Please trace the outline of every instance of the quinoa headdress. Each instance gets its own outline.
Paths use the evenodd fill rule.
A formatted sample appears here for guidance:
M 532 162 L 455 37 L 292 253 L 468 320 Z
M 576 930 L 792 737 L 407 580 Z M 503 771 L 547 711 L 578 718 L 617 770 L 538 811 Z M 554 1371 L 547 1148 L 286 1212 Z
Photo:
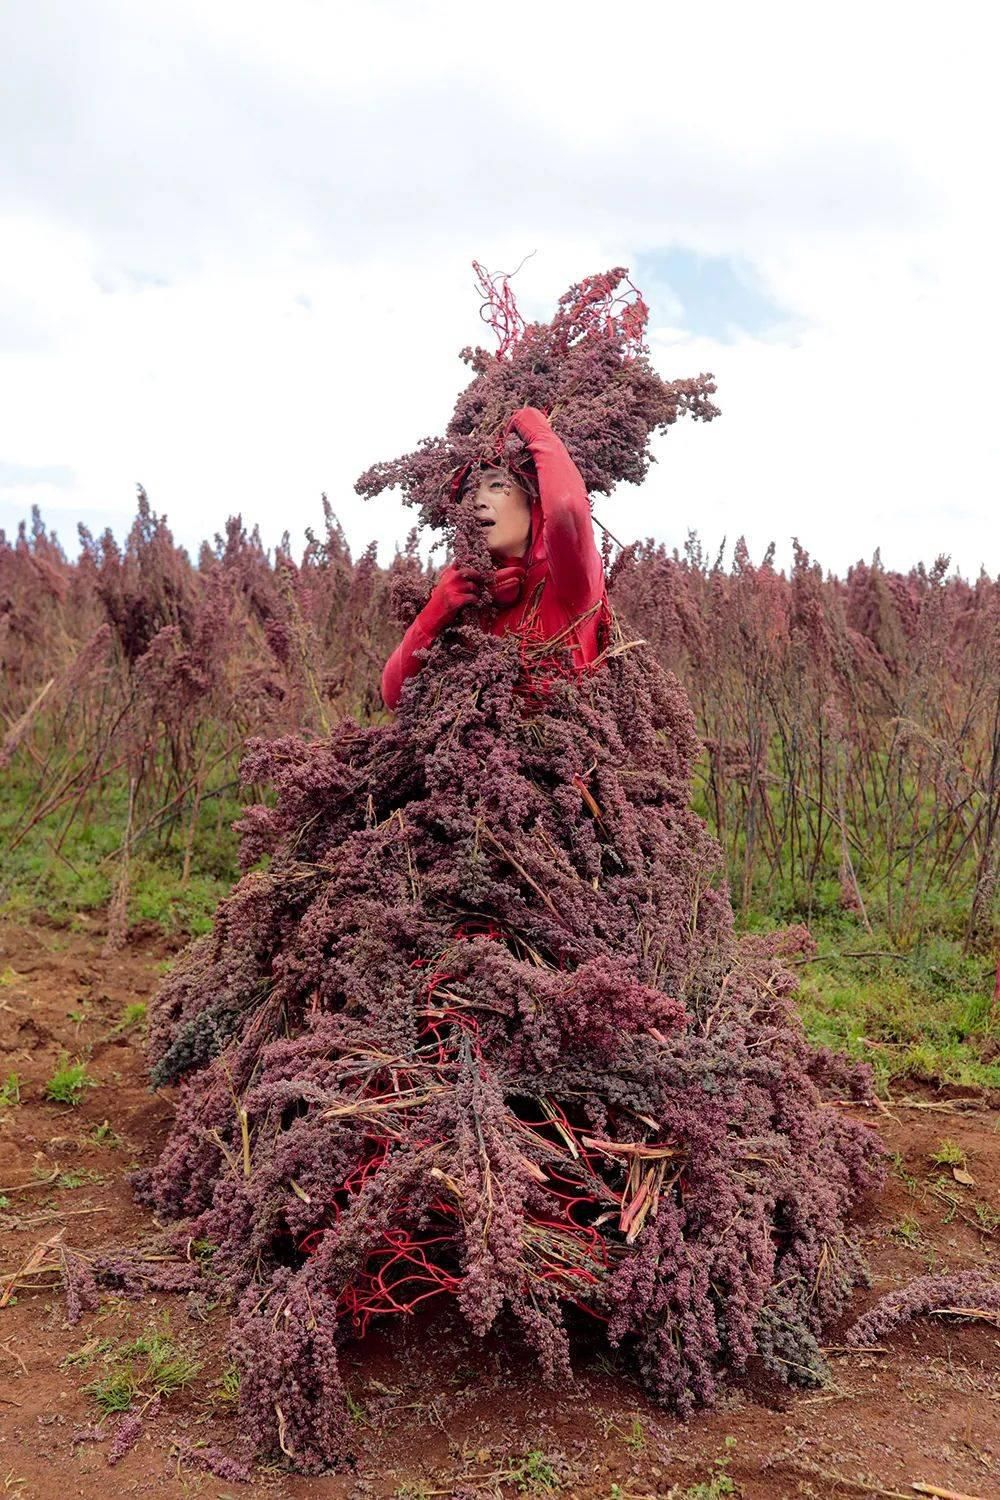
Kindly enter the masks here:
M 683 413 L 707 422 L 719 412 L 710 399 L 716 388 L 711 375 L 666 382 L 653 368 L 644 339 L 649 309 L 622 266 L 587 278 L 567 289 L 549 323 L 523 321 L 507 277 L 491 276 L 474 261 L 484 320 L 497 336 L 497 349 L 464 347 L 460 356 L 475 374 L 458 398 L 444 437 L 427 437 L 412 453 L 372 466 L 357 481 L 356 490 L 369 498 L 398 485 L 403 503 L 418 508 L 421 523 L 434 527 L 456 527 L 456 492 L 469 466 L 478 462 L 499 463 L 517 473 L 530 468 L 530 458 L 522 441 L 508 430 L 509 415 L 520 406 L 535 406 L 546 413 L 580 471 L 589 494 L 608 494 L 620 480 L 641 484 L 654 460 L 649 448 L 653 433 L 666 431 Z

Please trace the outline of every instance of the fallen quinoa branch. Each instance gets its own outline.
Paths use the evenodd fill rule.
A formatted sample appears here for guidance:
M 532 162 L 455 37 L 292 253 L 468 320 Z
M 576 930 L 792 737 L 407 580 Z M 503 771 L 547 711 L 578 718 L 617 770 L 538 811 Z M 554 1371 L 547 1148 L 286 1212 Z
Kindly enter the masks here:
M 683 1413 L 706 1402 L 754 1356 L 790 1381 L 821 1377 L 820 1333 L 865 1273 L 848 1214 L 884 1172 L 878 1136 L 825 1102 L 871 1096 L 871 1071 L 807 1044 L 794 1008 L 791 957 L 813 951 L 805 930 L 736 939 L 719 849 L 687 804 L 697 739 L 682 688 L 615 621 L 613 643 L 595 672 L 555 674 L 543 701 L 525 703 L 522 643 L 461 622 L 440 635 L 390 723 L 363 727 L 347 719 L 322 740 L 250 741 L 242 770 L 247 784 L 274 786 L 276 805 L 252 807 L 241 821 L 244 876 L 218 910 L 213 932 L 186 950 L 157 998 L 150 1029 L 154 1083 L 180 1083 L 177 1115 L 160 1161 L 137 1179 L 142 1199 L 176 1223 L 179 1240 L 206 1239 L 236 1301 L 230 1350 L 241 1371 L 239 1417 L 244 1435 L 309 1472 L 347 1460 L 352 1442 L 337 1354 L 375 1323 L 448 1299 L 480 1335 L 501 1323 L 534 1354 L 544 1379 L 567 1378 L 577 1330 L 625 1348 L 653 1394 Z M 615 437 L 603 473 L 644 472 L 648 422 L 636 299 L 615 304 L 610 287 L 562 350 L 560 370 L 600 367 Z M 479 443 L 499 410 L 544 395 L 512 372 L 527 334 L 515 339 L 459 400 L 463 413 L 482 400 Z M 414 456 L 395 476 L 425 498 L 441 486 Z M 603 413 L 593 406 L 594 453 Z
M 927 1316 L 949 1316 L 1000 1323 L 1000 1278 L 978 1270 L 920 1277 L 883 1297 L 865 1315 L 849 1328 L 846 1337 L 847 1345 L 855 1347 L 879 1340 L 912 1319 Z

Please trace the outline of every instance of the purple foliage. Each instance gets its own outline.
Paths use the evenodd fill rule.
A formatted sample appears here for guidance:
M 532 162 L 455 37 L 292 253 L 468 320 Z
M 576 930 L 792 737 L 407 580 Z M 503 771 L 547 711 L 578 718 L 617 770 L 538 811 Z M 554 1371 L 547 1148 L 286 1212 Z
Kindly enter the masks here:
M 148 1259 L 140 1250 L 128 1249 L 87 1256 L 60 1242 L 54 1249 L 52 1268 L 58 1272 L 66 1300 L 66 1318 L 69 1325 L 75 1325 L 85 1312 L 93 1312 L 99 1307 L 101 1288 L 110 1289 L 123 1296 L 141 1298 L 152 1292 L 195 1292 L 204 1285 L 200 1268 L 189 1259 Z M 142 1181 L 142 1173 L 135 1173 L 132 1180 Z
M 92 1442 L 97 1443 L 105 1441 L 107 1434 L 106 1430 L 100 1425 L 88 1425 L 75 1430 L 71 1438 L 71 1445 Z
M 981 1271 L 970 1270 L 963 1272 L 918 1278 L 896 1291 L 881 1298 L 869 1312 L 851 1326 L 846 1335 L 846 1343 L 852 1346 L 874 1344 L 907 1321 L 939 1310 L 975 1309 L 989 1314 L 1000 1315 L 1000 1280 Z
M 795 975 L 783 960 L 810 943 L 804 931 L 737 940 L 717 846 L 687 804 L 696 737 L 687 697 L 644 648 L 619 638 L 603 670 L 578 686 L 559 681 L 544 709 L 528 714 L 518 701 L 519 643 L 464 627 L 443 635 L 388 725 L 339 724 L 325 741 L 250 742 L 243 771 L 248 782 L 274 784 L 277 803 L 244 819 L 246 874 L 219 909 L 214 931 L 183 954 L 159 995 L 150 1032 L 156 1079 L 182 1082 L 176 1118 L 161 1159 L 139 1184 L 146 1201 L 216 1247 L 212 1264 L 239 1296 L 231 1347 L 241 1373 L 240 1422 L 246 1437 L 311 1471 L 346 1459 L 350 1444 L 336 1350 L 379 1317 L 404 1314 L 428 1296 L 451 1296 L 477 1333 L 509 1319 L 549 1378 L 565 1377 L 580 1319 L 628 1348 L 654 1394 L 683 1411 L 714 1398 L 721 1378 L 757 1355 L 786 1376 L 820 1368 L 818 1336 L 864 1272 L 847 1214 L 884 1171 L 878 1137 L 823 1103 L 823 1090 L 867 1095 L 871 1073 L 808 1046 L 794 1008 Z
M 96 1256 L 92 1262 L 95 1279 L 101 1286 L 114 1290 L 118 1295 L 134 1298 L 142 1298 L 154 1292 L 171 1293 L 196 1291 L 202 1284 L 202 1277 L 198 1266 L 190 1260 L 146 1260 L 140 1251 L 118 1251 L 114 1253 Z
M 203 1470 L 221 1479 L 239 1483 L 249 1482 L 252 1476 L 250 1469 L 246 1464 L 210 1445 L 196 1446 L 187 1440 L 182 1438 L 175 1440 L 177 1455 L 183 1462 Z
M 115 1427 L 113 1439 L 107 1455 L 108 1466 L 115 1466 L 135 1447 L 142 1435 L 146 1419 L 156 1415 L 161 1405 L 160 1397 L 155 1397 L 138 1412 L 127 1412 L 122 1414 Z
M 83 1256 L 67 1247 L 59 1246 L 58 1262 L 66 1299 L 66 1314 L 68 1323 L 75 1326 L 84 1313 L 93 1311 L 99 1306 L 99 1294 L 97 1281 L 92 1267 Z

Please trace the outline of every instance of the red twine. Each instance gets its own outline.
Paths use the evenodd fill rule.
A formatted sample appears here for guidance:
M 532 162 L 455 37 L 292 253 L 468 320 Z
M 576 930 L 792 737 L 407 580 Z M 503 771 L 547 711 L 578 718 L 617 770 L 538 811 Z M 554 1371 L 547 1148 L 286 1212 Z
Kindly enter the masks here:
M 431 1226 L 421 1233 L 396 1225 L 382 1232 L 381 1242 L 369 1255 L 364 1267 L 341 1292 L 337 1304 L 350 1319 L 356 1335 L 363 1338 L 373 1317 L 412 1314 L 421 1303 L 441 1294 L 457 1295 L 462 1283 L 461 1205 L 438 1197 L 429 1205 L 432 1212 L 455 1227 Z M 568 1302 L 602 1321 L 608 1321 L 587 1296 L 598 1291 L 611 1266 L 610 1247 L 594 1225 L 579 1222 L 579 1216 L 592 1216 L 601 1203 L 582 1180 L 565 1174 L 549 1159 L 544 1168 L 555 1216 L 525 1215 L 525 1287 L 532 1281 L 559 1283 Z M 455 1006 L 430 1007 L 437 988 L 454 976 L 435 968 L 419 992 L 426 1006 L 418 1051 L 423 1065 L 439 1070 L 456 1062 L 457 1033 L 464 1033 L 478 1053 L 479 1019 Z M 603 1182 L 608 1200 L 624 1208 L 624 1192 L 612 1189 L 598 1171 L 595 1155 L 584 1145 L 582 1128 L 575 1127 L 560 1104 L 547 1099 L 548 1113 L 538 1118 L 518 1107 L 517 1120 L 542 1144 L 556 1147 L 560 1162 L 568 1146 L 590 1176 Z M 348 1199 L 358 1194 L 387 1161 L 395 1142 L 391 1132 L 365 1131 L 365 1155 L 347 1176 L 341 1189 Z M 360 1095 L 374 1103 L 390 1103 L 400 1084 L 415 1087 L 413 1072 L 395 1067 L 391 1074 L 369 1076 Z M 503 928 L 490 917 L 470 917 L 455 924 L 454 935 L 459 941 L 478 936 L 503 938 Z M 324 1234 L 339 1221 L 344 1208 L 334 1203 L 332 1223 L 311 1230 L 297 1244 L 302 1255 L 314 1254 Z M 433 964 L 436 960 L 420 958 L 411 961 L 411 969 Z
M 478 289 L 484 299 L 480 309 L 480 316 L 493 330 L 498 340 L 497 359 L 502 359 L 519 339 L 525 328 L 524 320 L 519 311 L 512 291 L 509 284 L 510 278 L 502 272 L 492 276 L 478 261 L 473 260 L 472 264 L 477 280 Z

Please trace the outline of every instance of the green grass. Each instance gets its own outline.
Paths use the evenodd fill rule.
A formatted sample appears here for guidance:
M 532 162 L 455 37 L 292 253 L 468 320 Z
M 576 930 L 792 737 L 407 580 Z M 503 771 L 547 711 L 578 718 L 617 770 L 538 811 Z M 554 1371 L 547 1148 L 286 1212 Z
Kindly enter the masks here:
M 113 1349 L 113 1340 L 106 1338 L 92 1337 L 76 1350 L 69 1352 L 60 1362 L 59 1369 L 79 1368 L 88 1370 L 96 1359 L 102 1357 Z
M 165 1316 L 162 1322 L 133 1341 L 114 1350 L 104 1343 L 99 1350 L 90 1351 L 86 1345 L 74 1359 L 79 1363 L 99 1352 L 103 1356 L 104 1370 L 83 1388 L 105 1415 L 129 1410 L 137 1400 L 167 1395 L 191 1383 L 201 1368 L 200 1362 L 179 1346 L 171 1334 L 168 1320 Z
M 0 877 L 0 914 L 28 920 L 40 908 L 51 920 L 73 924 L 80 914 L 96 913 L 106 907 L 116 886 L 120 865 L 116 852 L 122 843 L 127 812 L 127 785 L 121 777 L 104 787 L 94 807 L 83 807 L 68 829 L 64 828 L 65 813 L 56 814 L 30 830 L 15 850 L 8 847 L 9 840 L 30 807 L 32 792 L 26 772 L 15 764 L 5 775 L 4 798 L 0 807 L 0 848 L 3 852 L 3 873 Z M 203 800 L 188 881 L 182 880 L 184 838 L 188 813 L 144 834 L 135 844 L 130 866 L 129 921 L 151 921 L 170 934 L 207 932 L 214 909 L 238 873 L 237 838 L 230 827 L 242 807 L 228 789 Z M 148 815 L 140 808 L 139 826 Z
M 201 1368 L 200 1364 L 179 1347 L 171 1336 L 166 1318 L 161 1326 L 145 1333 L 122 1351 L 124 1358 L 145 1361 L 141 1376 L 143 1387 L 154 1394 L 167 1394 L 189 1384 Z
M 56 1179 L 54 1185 L 57 1189 L 66 1190 L 74 1190 L 89 1184 L 100 1183 L 108 1181 L 104 1174 L 88 1169 L 73 1168 L 60 1173 Z
M 1000 1056 L 995 1056 L 1000 1038 L 995 1018 L 990 1018 L 994 966 L 984 958 L 964 955 L 959 940 L 937 934 L 897 957 L 865 959 L 837 956 L 844 951 L 894 952 L 884 932 L 870 935 L 839 922 L 834 926 L 814 925 L 821 960 L 800 966 L 799 1008 L 811 1042 L 825 1044 L 871 1063 L 883 1095 L 895 1080 L 905 1078 L 939 1084 L 1000 1088 Z
M 91 1397 L 105 1415 L 128 1411 L 141 1390 L 131 1363 L 112 1366 L 82 1388 Z
M 897 942 L 908 947 L 938 933 L 962 939 L 969 912 L 970 892 L 977 876 L 977 842 L 967 838 L 952 845 L 954 860 L 940 863 L 933 856 L 941 810 L 932 780 L 924 777 L 919 786 L 908 769 L 898 787 L 902 802 L 912 805 L 897 833 L 901 843 L 891 861 L 885 843 L 889 827 L 875 785 L 884 785 L 891 770 L 884 751 L 873 756 L 879 770 L 870 773 L 867 787 L 869 810 L 849 841 L 858 885 L 872 926 L 891 930 Z M 820 923 L 843 914 L 840 879 L 840 832 L 828 806 L 818 855 L 811 825 L 807 836 L 808 850 L 792 846 L 787 771 L 777 735 L 764 751 L 771 780 L 767 792 L 769 819 L 758 802 L 757 835 L 748 896 L 752 906 L 770 921 Z M 723 792 L 724 843 L 734 898 L 744 920 L 751 915 L 742 910 L 747 839 L 746 783 L 739 777 L 728 780 Z M 709 757 L 704 751 L 695 764 L 691 805 L 717 835 L 715 801 L 709 786 Z M 910 868 L 905 846 L 913 841 L 918 852 Z M 814 805 L 806 819 L 799 819 L 800 835 L 815 816 Z M 1000 891 L 993 920 L 1000 930 Z M 776 850 L 779 828 L 783 830 L 785 843 Z M 771 861 L 776 851 L 778 871 Z M 895 783 L 897 766 L 890 773 Z
M 143 1027 L 147 1019 L 148 1005 L 146 1001 L 136 1001 L 125 1004 L 119 1020 L 111 1030 L 110 1034 L 112 1037 L 119 1036 L 130 1030 Z
M 507 1477 L 517 1485 L 518 1491 L 522 1493 L 539 1494 L 554 1492 L 562 1487 L 562 1482 L 556 1469 L 549 1458 L 540 1450 L 531 1450 L 510 1467 Z
M 731 1461 L 731 1450 L 735 1447 L 736 1439 L 731 1436 L 725 1436 L 724 1441 L 726 1452 L 714 1460 L 710 1477 L 705 1481 L 684 1489 L 672 1485 L 666 1500 L 721 1500 L 725 1497 L 740 1495 L 740 1488 L 727 1471 Z
M 633 1421 L 629 1430 L 623 1435 L 622 1440 L 633 1452 L 639 1453 L 643 1451 L 646 1445 L 646 1438 L 644 1425 L 640 1418 L 636 1417 Z
M 21 1088 L 22 1080 L 19 1074 L 11 1070 L 0 1085 L 0 1109 L 16 1107 L 21 1101 Z
M 347 1410 L 352 1421 L 358 1425 L 367 1425 L 368 1421 L 367 1413 L 363 1404 L 358 1402 L 348 1390 L 345 1394 Z
M 646 1435 L 644 1425 L 640 1417 L 635 1416 L 629 1427 L 624 1428 L 612 1419 L 605 1420 L 602 1424 L 604 1437 L 615 1436 L 626 1446 L 636 1453 L 642 1452 L 646 1445 Z
M 964 1149 L 949 1138 L 941 1140 L 935 1152 L 930 1153 L 929 1160 L 936 1165 L 965 1168 L 967 1164 L 967 1157 Z
M 213 1388 L 213 1399 L 216 1403 L 225 1407 L 234 1408 L 238 1402 L 240 1391 L 240 1375 L 237 1366 L 230 1362 L 224 1368 Z
M 79 1061 L 70 1064 L 68 1056 L 64 1055 L 59 1066 L 45 1086 L 45 1098 L 52 1102 L 60 1103 L 75 1107 L 79 1104 L 86 1090 L 96 1086 L 96 1081 L 88 1075 L 85 1062 Z
M 979 1227 L 987 1234 L 995 1234 L 1000 1228 L 1000 1210 L 995 1209 L 990 1204 L 979 1201 L 974 1204 L 973 1211 Z
M 911 1214 L 905 1214 L 889 1231 L 892 1238 L 907 1248 L 913 1249 L 917 1248 L 923 1243 L 924 1237 L 918 1220 Z

